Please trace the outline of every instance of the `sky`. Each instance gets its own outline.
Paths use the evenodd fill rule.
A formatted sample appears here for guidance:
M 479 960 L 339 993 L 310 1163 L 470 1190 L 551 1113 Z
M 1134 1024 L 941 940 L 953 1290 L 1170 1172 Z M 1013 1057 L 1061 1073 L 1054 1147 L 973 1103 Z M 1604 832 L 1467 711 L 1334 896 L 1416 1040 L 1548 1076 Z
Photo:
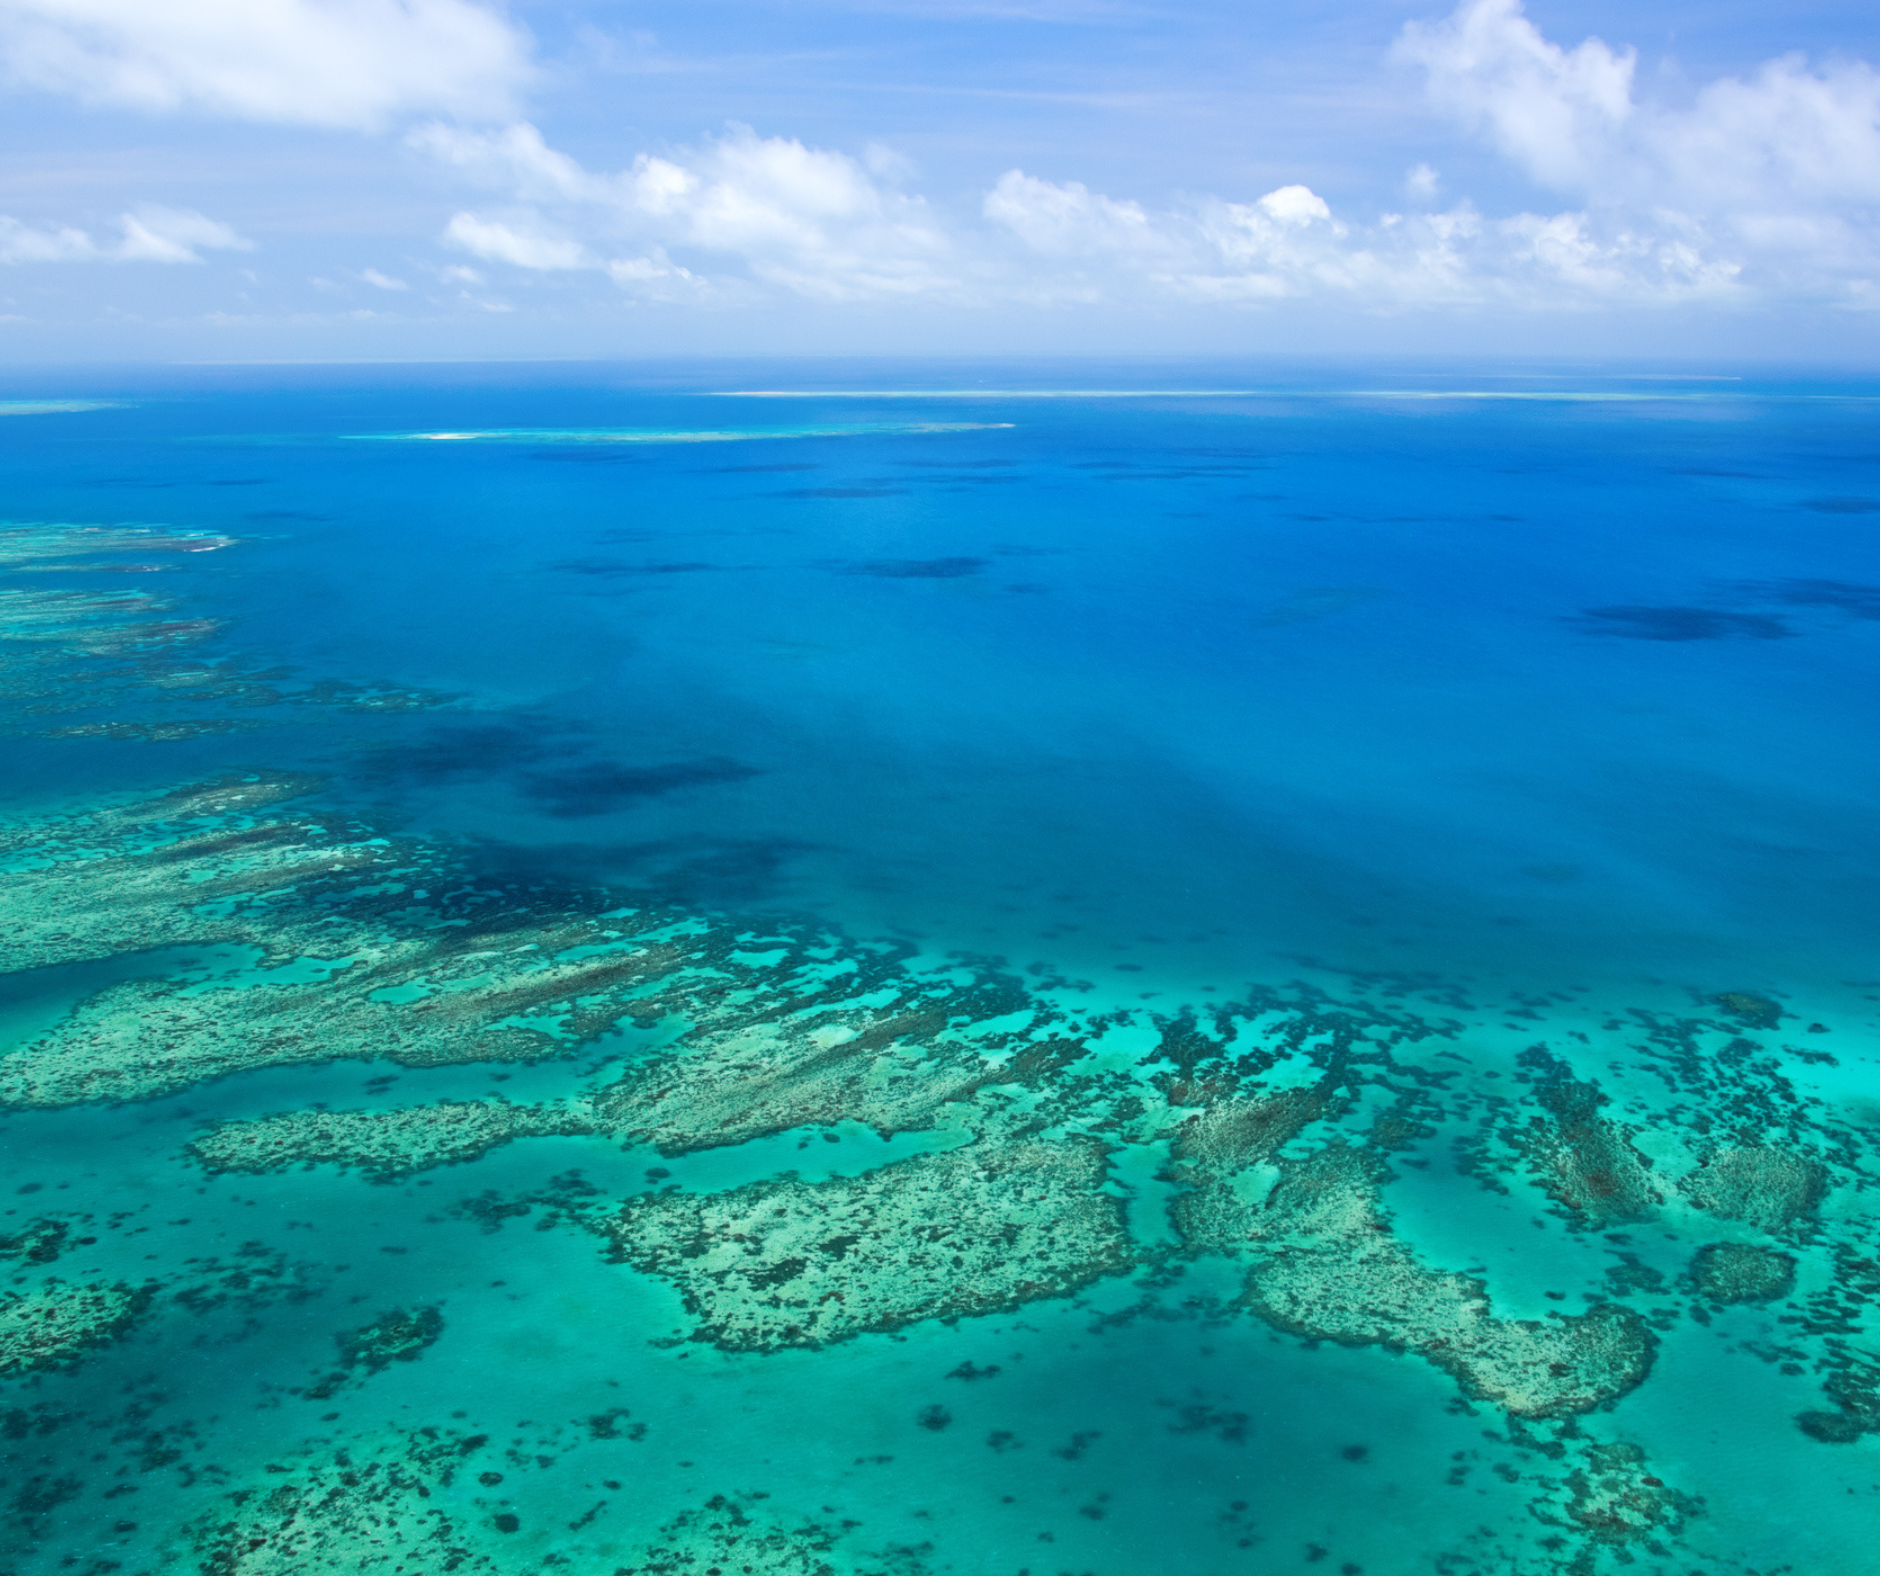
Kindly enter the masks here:
M 1645 8 L 1597 0 L 789 0 L 510 0 L 0 0 L 0 357 L 10 361 L 471 359 L 779 354 L 1597 356 L 1871 363 L 1880 356 L 1880 47 L 1880 8 L 1837 0 L 1666 0 Z

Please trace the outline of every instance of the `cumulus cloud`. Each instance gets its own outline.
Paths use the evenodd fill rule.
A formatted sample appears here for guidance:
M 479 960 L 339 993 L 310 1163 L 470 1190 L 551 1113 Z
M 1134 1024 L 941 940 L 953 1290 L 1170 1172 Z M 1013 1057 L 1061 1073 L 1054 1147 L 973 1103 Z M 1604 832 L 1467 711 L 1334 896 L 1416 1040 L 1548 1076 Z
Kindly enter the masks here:
M 201 250 L 250 250 L 253 244 L 230 227 L 194 211 L 148 205 L 119 216 L 117 239 L 97 240 L 90 232 L 69 226 L 32 226 L 9 216 L 0 216 L 0 263 L 41 263 L 83 261 L 182 263 L 201 263 Z
M 1254 196 L 1187 195 L 1157 202 L 1011 168 L 982 195 L 975 213 L 942 211 L 906 189 L 915 172 L 905 159 L 872 144 L 860 158 L 740 127 L 692 146 L 643 152 L 619 169 L 590 170 L 524 122 L 482 131 L 435 121 L 410 134 L 409 145 L 493 198 L 448 220 L 443 243 L 494 268 L 595 276 L 643 298 L 730 304 L 787 298 L 826 302 L 1209 304 L 1254 309 L 1307 299 L 1378 311 L 1487 306 L 1534 309 L 1750 302 L 1797 297 L 1880 304 L 1880 76 L 1858 61 L 1817 68 L 1795 56 L 1702 87 L 1681 106 L 1659 106 L 1640 96 L 1636 52 L 1593 37 L 1570 45 L 1547 38 L 1514 0 L 1463 0 L 1447 18 L 1404 27 L 1394 57 L 1423 75 L 1433 107 L 1505 156 L 1547 194 L 1538 211 L 1486 214 L 1465 197 L 1448 197 L 1429 163 L 1413 163 L 1402 180 L 1407 213 L 1358 213 L 1295 181 Z
M 1014 169 L 1003 175 L 983 203 L 984 217 L 1010 230 L 1036 252 L 1066 256 L 1125 253 L 1146 256 L 1166 251 L 1167 244 L 1139 204 L 1092 193 L 1081 182 L 1053 183 Z
M 982 198 L 978 225 L 945 222 L 926 203 L 889 185 L 865 160 L 740 128 L 693 148 L 642 154 L 617 172 L 591 172 L 524 123 L 489 132 L 431 123 L 410 134 L 409 143 L 460 175 L 501 195 L 499 207 L 458 212 L 443 229 L 444 244 L 487 263 L 534 272 L 593 272 L 645 298 L 731 304 L 787 296 L 834 303 L 893 300 L 962 304 L 1148 302 L 1257 306 L 1285 300 L 1332 299 L 1379 310 L 1479 303 L 1558 306 L 1722 298 L 1738 289 L 1738 266 L 1716 255 L 1700 225 L 1666 222 L 1643 225 L 1574 213 L 1489 220 L 1464 201 L 1441 213 L 1387 214 L 1367 224 L 1342 217 L 1315 190 L 1290 182 L 1247 202 L 1197 196 L 1160 207 L 1011 169 Z M 1426 168 L 1409 183 L 1427 199 L 1436 179 Z
M 425 118 L 407 144 L 463 187 L 437 215 L 445 258 L 423 270 L 491 312 L 511 308 L 482 294 L 528 274 L 654 301 L 702 303 L 1199 305 L 1259 310 L 1306 300 L 1380 312 L 1489 305 L 1527 309 L 1811 299 L 1880 307 L 1880 75 L 1864 63 L 1786 56 L 1659 104 L 1625 41 L 1550 39 L 1514 0 L 1460 0 L 1448 16 L 1404 26 L 1391 53 L 1422 78 L 1433 110 L 1504 157 L 1534 184 L 1533 212 L 1485 213 L 1417 161 L 1402 176 L 1403 213 L 1375 213 L 1293 181 L 1264 192 L 1145 197 L 1012 168 L 967 203 L 931 204 L 913 189 L 918 171 L 900 152 L 871 142 L 857 156 L 738 126 L 694 144 L 644 151 L 618 167 L 590 168 L 513 116 L 531 71 L 528 39 L 491 0 L 0 0 L 0 76 L 95 104 L 364 131 Z M 140 207 L 91 229 L 0 217 L 0 263 L 201 262 L 208 253 L 250 246 L 233 228 L 189 210 Z M 349 277 L 386 292 L 410 286 L 368 267 Z
M 1636 226 L 1653 217 L 1667 233 L 1705 231 L 1736 248 L 1747 266 L 1801 263 L 1821 276 L 1873 270 L 1880 245 L 1880 79 L 1865 62 L 1839 62 L 1817 69 L 1797 54 L 1769 61 L 1747 78 L 1728 77 L 1703 86 L 1688 105 L 1673 108 L 1640 101 L 1634 91 L 1635 55 L 1590 38 L 1569 51 L 1543 37 L 1516 0 L 1465 0 L 1447 20 L 1406 26 L 1396 45 L 1397 58 L 1423 70 L 1432 106 L 1490 141 L 1539 184 L 1582 200 L 1591 214 L 1630 213 Z
M 1322 197 L 1299 183 L 1281 187 L 1248 204 L 1203 197 L 1160 211 L 1096 196 L 1075 183 L 1060 186 L 1013 172 L 1002 179 L 986 203 L 986 215 L 1043 258 L 1063 256 L 1066 216 L 1110 215 L 1127 209 L 1126 223 L 1085 222 L 1074 250 L 1081 267 L 1060 292 L 1066 299 L 1087 295 L 1089 279 L 1102 276 L 1109 296 L 1145 293 L 1167 299 L 1250 305 L 1293 299 L 1329 299 L 1385 310 L 1447 305 L 1578 306 L 1635 301 L 1720 298 L 1736 289 L 1735 265 L 1710 259 L 1691 237 L 1598 227 L 1581 214 L 1487 220 L 1466 202 L 1443 213 L 1387 214 L 1368 226 L 1341 221 Z
M 1140 297 L 1258 303 L 1313 297 L 1392 311 L 1419 306 L 1496 304 L 1542 309 L 1812 298 L 1868 306 L 1880 303 L 1880 74 L 1858 60 L 1817 66 L 1796 55 L 1703 86 L 1683 105 L 1659 105 L 1639 92 L 1636 51 L 1591 37 L 1568 46 L 1545 37 L 1516 0 L 1463 0 L 1446 19 L 1406 25 L 1393 48 L 1397 60 L 1422 72 L 1432 107 L 1494 148 L 1554 199 L 1545 210 L 1490 218 L 1465 199 L 1433 212 L 1441 182 L 1428 163 L 1412 165 L 1403 188 L 1415 212 L 1359 219 L 1340 214 L 1304 185 L 1283 186 L 1250 203 L 1203 196 L 1156 207 L 1015 171 L 1003 176 L 984 202 L 983 217 L 1024 249 L 1030 293 L 1073 299 Z
M 412 134 L 411 145 L 527 208 L 495 216 L 460 213 L 447 226 L 446 241 L 483 258 L 525 268 L 596 269 L 627 289 L 704 286 L 704 275 L 670 257 L 674 251 L 709 261 L 718 288 L 732 292 L 756 286 L 829 302 L 929 296 L 951 292 L 957 282 L 947 267 L 952 244 L 921 199 L 902 194 L 853 157 L 739 127 L 693 148 L 641 155 L 622 171 L 595 174 L 547 144 L 535 127 L 523 123 L 492 134 L 432 123 Z M 585 244 L 564 237 L 585 234 Z
M 1471 129 L 1485 130 L 1499 150 L 1524 164 L 1538 180 L 1557 187 L 1576 188 L 1585 185 L 1631 114 L 1636 51 L 1617 52 L 1595 37 L 1568 51 L 1547 40 L 1523 14 L 1520 0 L 1465 0 L 1451 16 L 1438 24 L 1406 24 L 1395 47 L 1398 58 L 1426 70 L 1430 97 Z
M 1641 140 L 1652 179 L 1687 206 L 1743 212 L 1808 211 L 1880 202 L 1880 78 L 1863 62 L 1842 62 L 1817 73 L 1798 55 L 1767 62 L 1750 80 L 1725 79 L 1705 87 L 1688 113 L 1649 116 Z
M 515 92 L 529 74 L 527 39 L 488 7 L 465 0 L 0 0 L 0 65 L 15 83 L 73 95 L 87 103 L 157 111 L 192 110 L 258 121 L 370 130 L 402 115 L 430 113 L 498 117 L 509 113 Z

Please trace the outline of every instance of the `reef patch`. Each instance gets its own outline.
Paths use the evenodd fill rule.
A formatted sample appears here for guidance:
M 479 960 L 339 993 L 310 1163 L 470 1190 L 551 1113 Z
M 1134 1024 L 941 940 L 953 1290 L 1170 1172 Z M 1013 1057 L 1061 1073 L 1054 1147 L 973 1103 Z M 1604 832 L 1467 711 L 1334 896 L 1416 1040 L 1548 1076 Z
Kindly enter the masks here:
M 904 1546 L 866 1552 L 852 1548 L 855 1523 L 823 1523 L 806 1517 L 786 1518 L 765 1502 L 771 1497 L 762 1492 L 714 1494 L 699 1508 L 686 1510 L 663 1525 L 652 1540 L 635 1551 L 613 1576 L 702 1576 L 711 1571 L 760 1573 L 764 1576 L 926 1576 L 931 1546 Z
M 604 1227 L 621 1262 L 673 1282 L 698 1323 L 691 1337 L 736 1352 L 819 1346 L 865 1332 L 891 1331 L 925 1319 L 967 1317 L 1070 1294 L 1100 1279 L 1126 1272 L 1136 1262 L 1118 1201 L 1096 1190 L 1104 1171 L 1104 1151 L 1094 1143 L 993 1140 L 939 1155 L 918 1156 L 858 1177 L 808 1184 L 790 1178 L 705 1196 L 668 1192 L 632 1201 Z
M 424 1428 L 410 1435 L 394 1434 L 269 1467 L 267 1479 L 227 1495 L 227 1508 L 200 1518 L 184 1532 L 179 1550 L 201 1576 L 293 1576 L 306 1572 L 400 1571 L 405 1576 L 442 1576 L 454 1572 L 477 1576 L 509 1569 L 478 1544 L 487 1542 L 461 1513 L 449 1513 L 434 1498 L 488 1442 L 486 1437 Z
M 50 1278 L 24 1290 L 0 1290 L 0 1378 L 15 1378 L 35 1371 L 70 1366 L 87 1351 L 115 1339 L 135 1322 L 150 1302 L 150 1289 L 117 1282 L 76 1282 Z
M 1596 1305 L 1582 1314 L 1539 1321 L 1498 1319 L 1479 1279 L 1430 1269 L 1393 1237 L 1377 1202 L 1383 1164 L 1365 1151 L 1337 1144 L 1282 1167 L 1282 1179 L 1257 1203 L 1225 1181 L 1182 1200 L 1176 1218 L 1186 1237 L 1252 1261 L 1242 1304 L 1274 1327 L 1303 1337 L 1415 1353 L 1453 1375 L 1468 1394 L 1524 1418 L 1562 1417 L 1599 1409 L 1643 1382 L 1650 1369 L 1655 1339 L 1643 1317 L 1617 1304 Z
M 1796 1260 L 1793 1256 L 1753 1245 L 1722 1243 L 1705 1245 L 1694 1254 L 1688 1274 L 1694 1290 L 1701 1296 L 1717 1304 L 1766 1303 L 1788 1296 L 1795 1287 Z
M 401 1110 L 364 1112 L 292 1111 L 257 1119 L 224 1122 L 190 1143 L 190 1150 L 209 1172 L 262 1173 L 322 1162 L 356 1167 L 368 1180 L 388 1181 L 433 1167 L 470 1160 L 521 1137 L 592 1133 L 594 1122 L 573 1110 L 511 1104 L 500 1100 L 446 1101 Z
M 1826 1176 L 1822 1165 L 1808 1157 L 1770 1145 L 1713 1148 L 1699 1154 L 1698 1168 L 1683 1180 L 1683 1190 L 1693 1205 L 1709 1214 L 1743 1223 L 1770 1234 L 1787 1233 L 1814 1213 L 1825 1191 Z

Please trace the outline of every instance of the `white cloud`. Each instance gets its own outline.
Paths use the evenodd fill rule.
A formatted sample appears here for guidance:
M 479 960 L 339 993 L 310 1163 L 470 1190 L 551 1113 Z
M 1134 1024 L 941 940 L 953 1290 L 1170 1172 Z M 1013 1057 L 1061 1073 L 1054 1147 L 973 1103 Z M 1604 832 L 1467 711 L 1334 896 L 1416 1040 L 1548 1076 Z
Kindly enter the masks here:
M 880 141 L 872 141 L 865 146 L 862 161 L 870 174 L 889 184 L 898 186 L 908 184 L 916 178 L 918 169 L 913 160 L 903 153 Z
M 536 215 L 527 216 L 514 223 L 461 211 L 452 218 L 443 234 L 446 242 L 486 261 L 499 262 L 526 269 L 541 271 L 568 271 L 598 266 L 579 242 L 547 233 Z
M 1535 248 L 1564 262 L 1596 232 L 1657 281 L 1737 278 L 1754 293 L 1866 300 L 1880 271 L 1880 77 L 1863 62 L 1837 62 L 1816 70 L 1799 54 L 1772 60 L 1745 78 L 1726 77 L 1702 87 L 1685 107 L 1658 106 L 1635 96 L 1635 55 L 1590 38 L 1570 51 L 1548 41 L 1523 14 L 1519 0 L 1465 0 L 1447 20 L 1405 27 L 1395 53 L 1424 71 L 1430 101 L 1440 112 L 1483 135 L 1539 185 L 1569 193 L 1585 205 L 1583 213 L 1520 221 Z M 1568 270 L 1581 278 L 1608 277 L 1611 258 L 1590 271 Z
M 1331 210 L 1326 202 L 1304 185 L 1292 184 L 1275 190 L 1260 198 L 1257 205 L 1263 216 L 1289 229 L 1305 226 L 1316 220 L 1331 220 Z
M 1002 177 L 984 203 L 985 217 L 1010 232 L 1035 257 L 1068 263 L 1077 279 L 1103 278 L 1110 293 L 1143 288 L 1187 298 L 1252 301 L 1305 293 L 1336 255 L 1347 230 L 1333 221 L 1328 204 L 1303 185 L 1284 186 L 1247 205 L 1208 199 L 1156 214 L 1139 204 L 1091 192 L 1080 183 L 1054 184 L 1013 170 Z M 1072 298 L 1089 292 L 1066 288 L 1058 293 Z
M 1425 68 L 1431 98 L 1471 129 L 1484 128 L 1500 150 L 1525 165 L 1542 183 L 1565 188 L 1583 187 L 1615 135 L 1632 113 L 1631 89 L 1636 59 L 1635 51 L 1616 52 L 1594 37 L 1569 52 L 1546 40 L 1522 12 L 1521 0 L 1465 0 L 1449 18 L 1436 24 L 1409 23 L 1395 45 L 1398 58 Z
M 1516 0 L 1466 0 L 1444 23 L 1406 26 L 1395 49 L 1400 59 L 1424 68 L 1429 99 L 1441 112 L 1483 132 L 1540 184 L 1609 202 L 1652 202 L 1686 212 L 1836 208 L 1880 200 L 1880 78 L 1863 62 L 1843 62 L 1816 73 L 1800 55 L 1769 61 L 1748 81 L 1727 77 L 1703 87 L 1687 109 L 1669 109 L 1633 101 L 1634 53 L 1617 54 L 1595 38 L 1568 52 L 1544 39 Z
M 487 132 L 433 123 L 411 134 L 409 145 L 499 197 L 489 212 L 461 211 L 444 230 L 446 243 L 499 267 L 592 273 L 647 299 L 739 304 L 790 297 L 825 302 L 1208 304 L 1252 308 L 1312 300 L 1372 311 L 1485 306 L 1537 310 L 1821 299 L 1880 304 L 1880 76 L 1856 61 L 1818 70 L 1791 56 L 1700 88 L 1682 108 L 1663 108 L 1638 97 L 1636 53 L 1592 38 L 1568 48 L 1545 37 L 1514 0 L 1463 0 L 1447 19 L 1405 27 L 1394 53 L 1424 74 L 1432 103 L 1558 196 L 1537 212 L 1485 214 L 1466 198 L 1437 198 L 1443 183 L 1429 163 L 1413 163 L 1403 179 L 1410 212 L 1363 216 L 1294 181 L 1254 197 L 1188 196 L 1156 203 L 1010 169 L 982 196 L 977 213 L 946 215 L 904 188 L 915 173 L 901 158 L 871 145 L 861 159 L 739 127 L 693 146 L 642 152 L 616 171 L 589 170 L 525 123 Z
M 33 227 L 9 216 L 0 216 L 0 262 L 9 263 L 92 260 L 102 255 L 91 236 L 86 232 L 70 227 Z
M 1672 236 L 1597 223 L 1582 213 L 1488 221 L 1466 202 L 1443 213 L 1385 216 L 1371 226 L 1342 222 L 1323 198 L 1303 185 L 1283 186 L 1248 204 L 1206 197 L 1160 212 L 1091 193 L 1079 184 L 1057 186 L 1012 172 L 987 200 L 987 214 L 1021 241 L 1031 255 L 1031 295 L 1091 300 L 1093 279 L 1104 299 L 1155 298 L 1253 306 L 1283 300 L 1331 300 L 1379 310 L 1468 305 L 1573 308 L 1612 303 L 1682 301 L 1724 298 L 1736 290 L 1737 267 L 1708 253 L 1704 236 L 1687 228 Z M 1039 281 L 1038 261 L 1074 266 L 1054 292 Z
M 479 183 L 504 189 L 522 201 L 603 201 L 610 187 L 606 179 L 590 176 L 574 159 L 548 147 L 537 128 L 525 122 L 512 125 L 498 133 L 478 132 L 434 122 L 415 128 L 406 139 L 408 146 L 468 175 Z
M 1880 201 L 1880 78 L 1863 62 L 1838 63 L 1817 74 L 1798 55 L 1767 62 L 1751 80 L 1724 79 L 1703 89 L 1689 113 L 1649 116 L 1642 141 L 1647 155 L 1664 171 L 1666 185 L 1682 206 L 1767 210 L 1830 207 Z
M 1524 214 L 1502 222 L 1499 228 L 1513 263 L 1583 300 L 1615 302 L 1722 300 L 1737 296 L 1741 265 L 1708 249 L 1702 233 L 1667 234 L 1662 226 L 1643 231 L 1602 229 L 1585 213 L 1564 213 L 1546 217 Z
M 663 248 L 655 246 L 644 256 L 612 260 L 607 265 L 607 272 L 614 283 L 639 296 L 659 301 L 700 300 L 712 295 L 710 284 L 688 269 L 673 263 Z
M 0 0 L 0 63 L 15 83 L 73 95 L 87 103 L 157 111 L 193 110 L 259 121 L 369 130 L 407 113 L 503 116 L 529 72 L 527 39 L 492 10 L 467 0 Z
M 446 239 L 488 260 L 526 267 L 602 269 L 624 288 L 704 287 L 704 278 L 693 266 L 670 261 L 675 250 L 711 262 L 719 292 L 768 287 L 793 295 L 834 302 L 952 293 L 957 281 L 947 267 L 952 244 L 922 201 L 891 189 L 850 156 L 735 127 L 724 136 L 665 155 L 642 154 L 620 172 L 596 175 L 548 145 L 532 125 L 485 133 L 432 124 L 412 134 L 410 145 L 530 208 L 523 219 L 493 220 L 461 213 L 450 222 Z M 550 233 L 586 235 L 587 243 L 544 240 Z
M 381 290 L 394 291 L 404 291 L 410 288 L 408 282 L 393 276 L 389 276 L 374 268 L 367 268 L 361 271 L 360 278 L 365 282 Z
M 1036 252 L 1066 256 L 1088 256 L 1094 253 L 1130 253 L 1145 255 L 1166 251 L 1167 241 L 1157 233 L 1140 204 L 1092 193 L 1081 182 L 1053 183 L 1014 169 L 1002 176 L 983 202 L 984 217 L 1010 230 Z
M 31 226 L 10 217 L 0 216 L 0 263 L 92 261 L 199 263 L 201 249 L 250 250 L 253 244 L 227 225 L 196 212 L 148 205 L 120 216 L 118 240 L 100 242 L 87 231 L 68 226 Z
M 411 134 L 410 144 L 507 201 L 499 212 L 459 212 L 444 229 L 445 243 L 490 263 L 531 270 L 592 271 L 647 299 L 732 304 L 788 296 L 835 303 L 885 300 L 1175 303 L 1258 306 L 1284 300 L 1327 299 L 1380 310 L 1482 303 L 1569 308 L 1606 303 L 1717 299 L 1739 289 L 1739 269 L 1698 225 L 1675 218 L 1644 225 L 1581 212 L 1487 220 L 1468 204 L 1365 224 L 1337 216 L 1323 195 L 1291 182 L 1246 203 L 1200 196 L 1162 208 L 1011 170 L 981 200 L 980 225 L 946 224 L 921 200 L 883 185 L 861 160 L 739 128 L 697 147 L 641 154 L 620 171 L 597 174 L 549 145 L 532 125 L 482 132 L 431 124 Z M 1433 195 L 1433 171 L 1411 184 Z
M 139 260 L 170 263 L 190 263 L 202 261 L 198 249 L 253 250 L 252 244 L 229 226 L 194 211 L 148 205 L 120 219 L 124 237 L 115 254 L 122 260 Z

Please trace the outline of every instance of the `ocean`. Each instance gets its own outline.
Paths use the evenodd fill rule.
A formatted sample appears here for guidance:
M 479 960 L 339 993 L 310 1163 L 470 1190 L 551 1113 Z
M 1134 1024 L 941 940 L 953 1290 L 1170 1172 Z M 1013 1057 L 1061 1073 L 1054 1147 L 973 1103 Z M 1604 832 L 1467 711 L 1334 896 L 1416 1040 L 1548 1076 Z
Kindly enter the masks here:
M 1869 1571 L 1880 1488 L 1880 970 L 1873 895 L 1880 890 L 1880 388 L 1851 380 L 1541 368 L 751 364 L 14 371 L 0 420 L 0 1572 L 329 1572 L 757 1576 L 1330 1576 L 1856 1576 Z

